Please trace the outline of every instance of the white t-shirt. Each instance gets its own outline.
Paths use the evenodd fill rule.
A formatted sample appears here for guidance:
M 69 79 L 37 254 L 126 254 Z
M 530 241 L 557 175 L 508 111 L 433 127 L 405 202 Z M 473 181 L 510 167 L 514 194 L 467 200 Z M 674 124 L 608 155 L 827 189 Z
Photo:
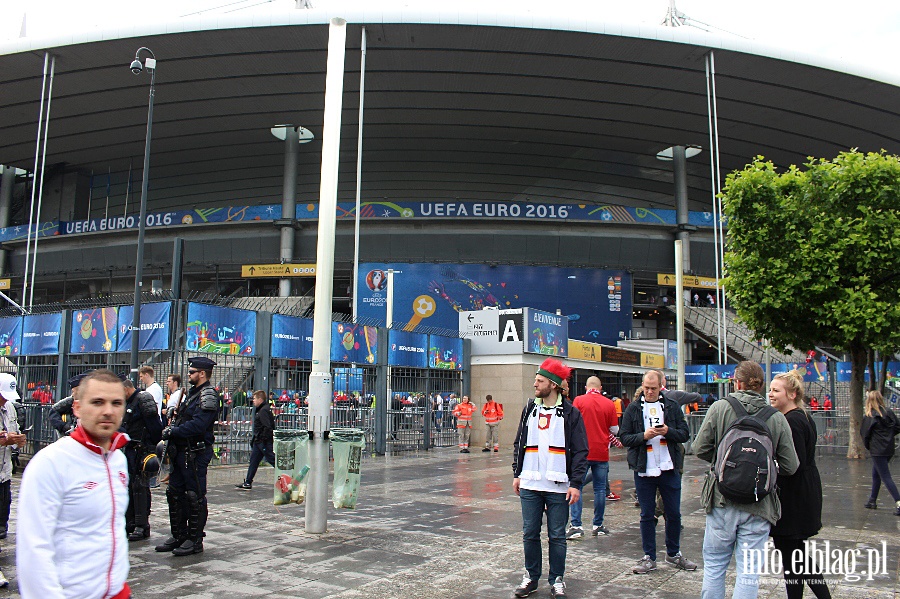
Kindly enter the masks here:
M 169 399 L 167 404 L 167 408 L 177 408 L 182 398 L 183 394 L 183 390 L 179 388 L 170 394 Z
M 163 394 L 161 386 L 155 382 L 146 388 L 146 392 L 152 395 L 157 405 L 157 412 L 160 413 L 162 412 L 163 399 Z

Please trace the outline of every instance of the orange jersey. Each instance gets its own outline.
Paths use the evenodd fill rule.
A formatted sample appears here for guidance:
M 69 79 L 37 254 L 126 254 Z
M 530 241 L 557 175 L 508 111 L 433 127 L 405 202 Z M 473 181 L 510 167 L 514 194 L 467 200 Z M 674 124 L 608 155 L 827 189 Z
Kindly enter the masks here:
M 481 412 L 486 424 L 497 424 L 504 416 L 502 407 L 497 402 L 491 401 L 486 403 Z
M 473 414 L 475 410 L 475 405 L 470 402 L 468 403 L 460 403 L 454 408 L 452 413 L 458 420 L 458 427 L 464 427 L 471 422 Z

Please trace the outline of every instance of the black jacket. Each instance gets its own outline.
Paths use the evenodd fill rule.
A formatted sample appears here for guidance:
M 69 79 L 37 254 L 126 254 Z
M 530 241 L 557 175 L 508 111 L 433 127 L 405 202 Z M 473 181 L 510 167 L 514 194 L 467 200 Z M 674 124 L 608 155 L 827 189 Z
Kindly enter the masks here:
M 253 434 L 252 443 L 273 443 L 274 418 L 268 402 L 263 402 L 255 411 Z
M 822 495 L 822 484 L 815 460 L 817 433 L 815 425 L 803 409 L 793 409 L 785 415 L 790 427 L 793 441 L 800 465 L 793 475 L 779 475 L 777 481 L 778 491 L 781 504 L 781 518 L 771 529 L 771 536 L 795 539 L 806 539 L 818 533 L 822 526 L 821 515 L 823 502 Z
M 587 469 L 588 441 L 581 414 L 571 403 L 563 400 L 562 405 L 566 451 L 566 464 L 570 487 L 581 489 Z M 528 433 L 528 417 L 535 405 L 534 400 L 530 399 L 523 408 L 514 444 L 513 467 L 514 478 L 518 478 L 521 473 Z
M 873 416 L 864 417 L 861 427 L 860 433 L 864 441 L 865 446 L 872 456 L 893 457 L 895 449 L 894 437 L 900 433 L 900 422 L 891 409 L 885 407 L 882 415 L 873 412 Z
M 146 392 L 135 390 L 126 402 L 125 413 L 120 430 L 128 435 L 132 441 L 148 446 L 153 447 L 160 441 L 163 425 L 157 409 L 157 405 L 152 395 Z
M 623 445 L 629 448 L 627 456 L 629 468 L 640 473 L 646 471 L 647 452 L 646 448 L 647 442 L 644 438 L 644 428 L 643 409 L 644 401 L 643 393 L 638 400 L 630 403 L 623 414 L 622 421 L 619 432 L 619 437 Z M 690 434 L 688 426 L 681 408 L 677 402 L 667 397 L 665 392 L 661 392 L 660 396 L 664 406 L 664 422 L 670 428 L 664 437 L 667 441 L 670 456 L 677 471 L 682 473 L 684 458 L 684 450 L 682 444 L 689 440 Z

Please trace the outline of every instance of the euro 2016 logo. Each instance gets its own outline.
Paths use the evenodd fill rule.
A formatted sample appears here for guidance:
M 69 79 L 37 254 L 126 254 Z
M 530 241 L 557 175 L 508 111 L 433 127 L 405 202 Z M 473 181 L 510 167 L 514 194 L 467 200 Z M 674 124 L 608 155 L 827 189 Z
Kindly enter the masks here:
M 386 287 L 387 281 L 387 277 L 383 270 L 376 269 L 369 272 L 366 277 L 366 284 L 371 291 L 382 291 Z

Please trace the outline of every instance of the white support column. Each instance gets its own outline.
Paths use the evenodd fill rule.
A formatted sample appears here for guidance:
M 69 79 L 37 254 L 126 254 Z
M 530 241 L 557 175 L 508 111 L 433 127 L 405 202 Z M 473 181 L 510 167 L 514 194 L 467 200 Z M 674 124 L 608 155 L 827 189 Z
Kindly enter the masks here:
M 338 182 L 346 29 L 346 19 L 332 18 L 330 26 L 327 61 L 319 212 L 312 371 L 310 377 L 310 391 L 308 429 L 310 433 L 310 478 L 306 508 L 305 531 L 311 533 L 324 533 L 327 529 L 327 502 L 329 459 L 327 433 L 330 429 L 330 412 L 333 384 L 330 369 L 331 327 L 331 310 L 333 295 L 334 254 Z

